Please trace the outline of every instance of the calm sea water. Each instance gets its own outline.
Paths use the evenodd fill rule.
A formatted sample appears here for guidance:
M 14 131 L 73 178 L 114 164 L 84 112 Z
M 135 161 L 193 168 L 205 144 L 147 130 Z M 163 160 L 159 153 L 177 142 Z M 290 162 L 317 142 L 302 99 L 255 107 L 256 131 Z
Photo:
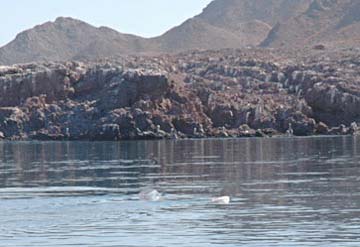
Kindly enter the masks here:
M 261 247 L 284 246 L 334 246 L 339 247 L 360 246 L 360 139 L 351 137 L 321 138 L 215 140 L 101 143 L 75 142 L 28 143 L 24 142 L 0 143 L 0 246 L 181 246 L 238 246 Z M 137 196 L 141 188 L 152 187 L 163 193 L 164 200 L 157 202 L 140 201 Z M 211 197 L 229 194 L 233 201 L 228 205 L 214 205 L 210 203 Z

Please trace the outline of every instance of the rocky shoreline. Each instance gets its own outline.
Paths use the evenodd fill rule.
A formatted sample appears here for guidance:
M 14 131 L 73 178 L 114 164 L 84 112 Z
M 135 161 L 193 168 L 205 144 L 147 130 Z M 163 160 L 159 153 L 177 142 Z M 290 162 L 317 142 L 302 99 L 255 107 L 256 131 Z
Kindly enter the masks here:
M 357 124 L 360 120 L 360 51 L 355 49 L 332 51 L 326 51 L 290 53 L 259 49 L 239 50 L 227 49 L 219 51 L 195 51 L 174 55 L 148 56 L 130 56 L 115 60 L 106 60 L 93 62 L 61 62 L 22 64 L 10 66 L 0 66 L 0 139 L 11 140 L 120 140 L 231 137 L 262 137 L 284 135 L 306 136 L 313 135 L 356 135 L 359 131 Z

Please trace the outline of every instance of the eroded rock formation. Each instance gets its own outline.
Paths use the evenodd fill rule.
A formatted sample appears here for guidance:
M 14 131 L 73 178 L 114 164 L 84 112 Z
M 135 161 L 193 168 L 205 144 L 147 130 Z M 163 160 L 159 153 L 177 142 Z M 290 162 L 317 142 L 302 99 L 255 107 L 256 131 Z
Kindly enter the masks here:
M 360 119 L 359 50 L 347 50 L 331 53 L 318 51 L 314 54 L 302 57 L 297 54 L 278 54 L 274 51 L 264 50 L 230 50 L 199 52 L 188 52 L 176 55 L 168 55 L 148 57 L 126 57 L 112 61 L 23 64 L 0 68 L 0 139 L 18 140 L 23 139 L 56 140 L 106 140 L 174 138 L 271 136 L 289 133 L 296 135 L 333 134 L 357 134 L 357 123 Z

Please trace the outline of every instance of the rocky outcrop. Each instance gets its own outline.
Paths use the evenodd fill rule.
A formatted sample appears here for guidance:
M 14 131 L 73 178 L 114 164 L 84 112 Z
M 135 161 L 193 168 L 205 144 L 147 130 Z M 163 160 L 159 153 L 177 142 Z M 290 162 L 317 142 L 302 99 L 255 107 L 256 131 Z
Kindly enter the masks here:
M 9 67 L 5 66 L 0 66 L 0 106 L 17 106 L 24 103 L 29 97 L 38 96 L 42 94 L 46 94 L 46 98 L 50 101 L 64 99 L 71 96 L 74 91 L 72 85 L 75 81 L 79 80 L 82 75 L 83 69 L 81 63 L 68 63 L 62 64 L 48 63 L 46 64 L 26 64 Z
M 261 137 L 283 135 L 297 135 L 302 136 L 320 134 L 358 134 L 357 124 L 360 120 L 359 62 L 360 52 L 352 50 L 330 53 L 307 54 L 305 58 L 296 54 L 281 55 L 275 51 L 263 50 L 221 50 L 223 51 L 191 52 L 169 56 L 125 57 L 115 60 L 84 63 L 77 62 L 28 64 L 0 68 L 0 139 L 19 140 L 29 139 L 46 140 L 115 140 L 183 138 L 224 137 Z

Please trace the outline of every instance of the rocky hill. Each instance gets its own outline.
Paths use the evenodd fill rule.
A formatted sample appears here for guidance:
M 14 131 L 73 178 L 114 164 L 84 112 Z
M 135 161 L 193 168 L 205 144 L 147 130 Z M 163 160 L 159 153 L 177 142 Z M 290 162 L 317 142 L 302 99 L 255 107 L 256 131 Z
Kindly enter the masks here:
M 59 18 L 54 22 L 48 22 L 25 31 L 17 35 L 16 39 L 0 49 L 0 62 L 3 64 L 21 63 L 35 61 L 63 61 L 71 59 L 93 59 L 127 54 L 132 53 L 139 53 L 146 47 L 144 38 L 131 35 L 123 34 L 109 28 L 103 27 L 97 28 L 78 20 L 70 18 Z
M 130 56 L 114 60 L 86 63 L 75 62 L 55 63 L 39 63 L 0 67 L 0 138 L 11 140 L 27 139 L 50 140 L 100 140 L 215 137 L 246 137 L 257 136 L 262 137 L 286 134 L 304 135 L 325 134 L 354 134 L 358 132 L 357 125 L 351 123 L 360 121 L 360 82 L 359 69 L 360 51 L 352 49 L 329 53 L 320 51 L 315 54 L 293 53 L 285 54 L 281 52 L 266 50 L 238 50 L 229 49 L 220 51 L 187 52 L 176 55 L 146 56 Z
M 267 38 L 262 44 L 264 47 L 285 48 L 298 48 L 309 47 L 321 44 L 331 48 L 342 47 L 359 47 L 360 35 L 360 1 L 356 0 L 313 0 L 305 12 L 292 18 L 286 22 L 281 22 L 274 27 Z
M 284 22 L 306 10 L 312 0 L 300 0 L 296 1 L 290 0 L 215 0 L 208 5 L 200 15 L 188 20 L 181 25 L 172 29 L 156 39 L 161 45 L 161 50 L 169 52 L 174 51 L 183 51 L 191 49 L 204 49 L 235 48 L 250 46 L 257 46 L 265 39 L 274 25 L 279 22 Z
M 358 46 L 359 37 L 359 12 L 360 2 L 356 0 L 220 0 L 214 0 L 197 16 L 170 30 L 158 37 L 147 39 L 133 35 L 123 34 L 105 27 L 96 28 L 84 22 L 70 18 L 59 18 L 54 22 L 48 22 L 21 33 L 11 42 L 0 49 L 0 64 L 9 64 L 36 61 L 92 60 L 98 58 L 117 57 L 129 54 L 146 54 L 173 53 L 196 49 L 200 50 L 232 48 L 254 47 L 258 46 L 290 49 L 308 47 L 321 44 L 331 47 L 351 47 Z

